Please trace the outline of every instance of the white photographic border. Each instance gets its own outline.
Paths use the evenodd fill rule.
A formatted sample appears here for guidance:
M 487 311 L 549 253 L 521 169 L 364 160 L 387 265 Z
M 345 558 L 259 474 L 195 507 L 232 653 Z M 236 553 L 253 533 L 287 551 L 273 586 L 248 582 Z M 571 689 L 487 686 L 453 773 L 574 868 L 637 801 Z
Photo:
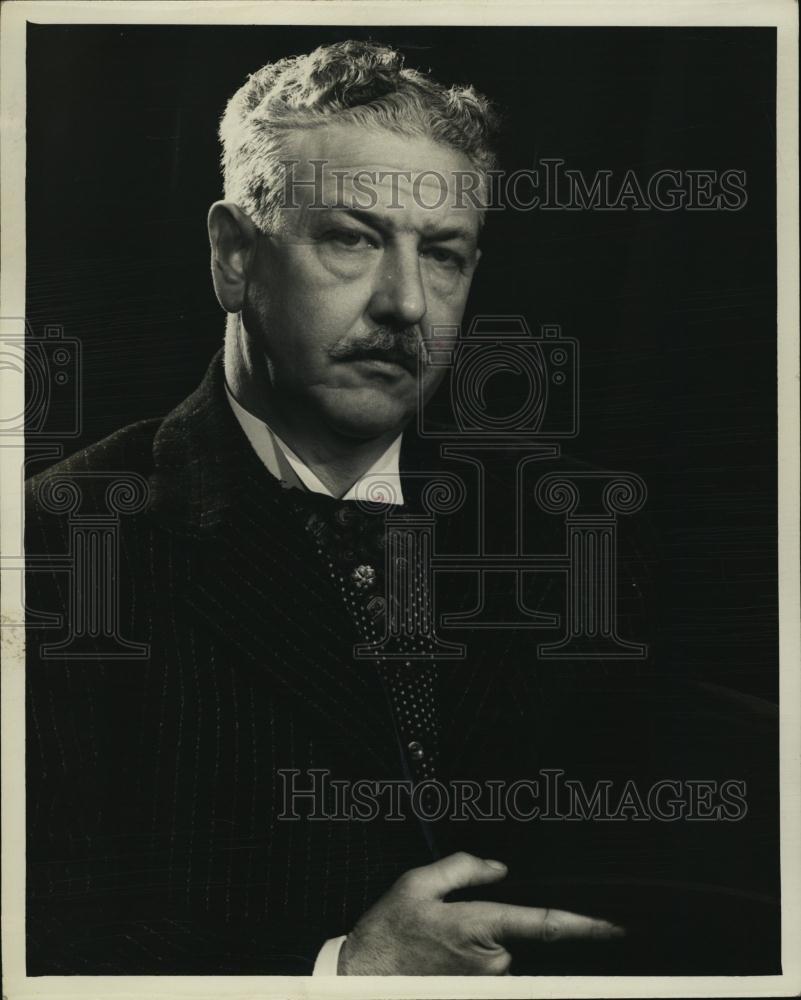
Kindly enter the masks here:
M 337 977 L 73 976 L 25 977 L 25 921 L 24 629 L 11 623 L 2 629 L 2 955 L 4 1000 L 74 998 L 259 998 L 451 998 L 787 996 L 801 995 L 801 602 L 799 598 L 799 363 L 798 120 L 798 7 L 794 0 L 622 0 L 601 4 L 576 0 L 515 2 L 400 0 L 269 0 L 265 2 L 161 2 L 114 0 L 5 0 L 0 16 L 2 217 L 2 269 L 0 273 L 0 317 L 25 317 L 25 107 L 26 23 L 203 24 L 633 26 L 776 26 L 777 32 L 778 455 L 780 631 L 782 974 L 777 976 L 665 977 Z M 13 623 L 22 619 L 22 575 L 16 562 L 22 523 L 22 448 L 0 446 L 0 550 L 9 557 L 2 565 L 2 622 Z M 0 403 L 3 414 L 23 412 L 23 373 L 0 366 Z

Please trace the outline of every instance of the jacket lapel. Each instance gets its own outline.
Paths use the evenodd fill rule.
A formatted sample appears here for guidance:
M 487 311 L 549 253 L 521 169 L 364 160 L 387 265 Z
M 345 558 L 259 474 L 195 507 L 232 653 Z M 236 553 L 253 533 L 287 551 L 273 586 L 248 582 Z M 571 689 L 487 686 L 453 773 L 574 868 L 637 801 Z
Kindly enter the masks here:
M 343 742 L 369 754 L 386 770 L 397 770 L 397 749 L 386 697 L 373 663 L 353 660 L 352 649 L 358 638 L 339 595 L 277 481 L 272 478 L 251 449 L 225 398 L 221 355 L 216 357 L 199 389 L 164 421 L 153 444 L 156 470 L 152 485 L 152 514 L 163 527 L 186 536 L 193 570 L 184 598 L 198 626 L 212 632 L 228 656 L 262 676 L 341 737 Z

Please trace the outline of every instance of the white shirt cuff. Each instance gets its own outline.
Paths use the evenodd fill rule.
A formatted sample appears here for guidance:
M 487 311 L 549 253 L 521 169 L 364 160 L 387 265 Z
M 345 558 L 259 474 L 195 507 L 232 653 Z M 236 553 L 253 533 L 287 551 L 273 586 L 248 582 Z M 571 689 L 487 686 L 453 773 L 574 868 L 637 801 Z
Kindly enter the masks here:
M 312 976 L 337 976 L 338 961 L 341 948 L 346 938 L 346 935 L 335 938 L 329 939 L 325 942 L 317 956 L 314 966 Z

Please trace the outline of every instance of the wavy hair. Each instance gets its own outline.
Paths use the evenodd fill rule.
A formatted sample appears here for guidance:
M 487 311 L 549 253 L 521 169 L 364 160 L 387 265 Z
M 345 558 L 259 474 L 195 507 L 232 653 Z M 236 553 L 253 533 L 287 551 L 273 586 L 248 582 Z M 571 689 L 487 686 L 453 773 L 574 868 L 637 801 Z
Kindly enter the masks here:
M 498 127 L 498 117 L 489 100 L 470 86 L 445 87 L 417 70 L 405 68 L 403 55 L 389 47 L 375 43 L 350 40 L 320 47 L 307 54 L 282 59 L 255 71 L 229 101 L 220 122 L 219 135 L 221 141 L 225 198 L 238 204 L 265 233 L 277 225 L 284 177 L 285 139 L 289 131 L 323 126 L 336 122 L 354 123 L 410 136 L 424 136 L 464 154 L 482 177 L 496 165 L 490 143 Z

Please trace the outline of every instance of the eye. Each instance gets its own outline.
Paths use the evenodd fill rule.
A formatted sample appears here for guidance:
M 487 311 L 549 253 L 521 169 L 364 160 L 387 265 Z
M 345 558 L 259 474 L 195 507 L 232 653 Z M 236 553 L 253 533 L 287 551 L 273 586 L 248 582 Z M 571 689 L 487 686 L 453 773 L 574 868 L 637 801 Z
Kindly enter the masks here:
M 350 250 L 376 249 L 377 245 L 376 241 L 367 234 L 348 229 L 336 229 L 330 231 L 326 234 L 325 239 L 339 248 Z
M 465 265 L 465 259 L 459 254 L 441 247 L 430 247 L 422 250 L 422 255 L 427 257 L 439 265 L 446 268 L 457 269 L 463 269 Z

